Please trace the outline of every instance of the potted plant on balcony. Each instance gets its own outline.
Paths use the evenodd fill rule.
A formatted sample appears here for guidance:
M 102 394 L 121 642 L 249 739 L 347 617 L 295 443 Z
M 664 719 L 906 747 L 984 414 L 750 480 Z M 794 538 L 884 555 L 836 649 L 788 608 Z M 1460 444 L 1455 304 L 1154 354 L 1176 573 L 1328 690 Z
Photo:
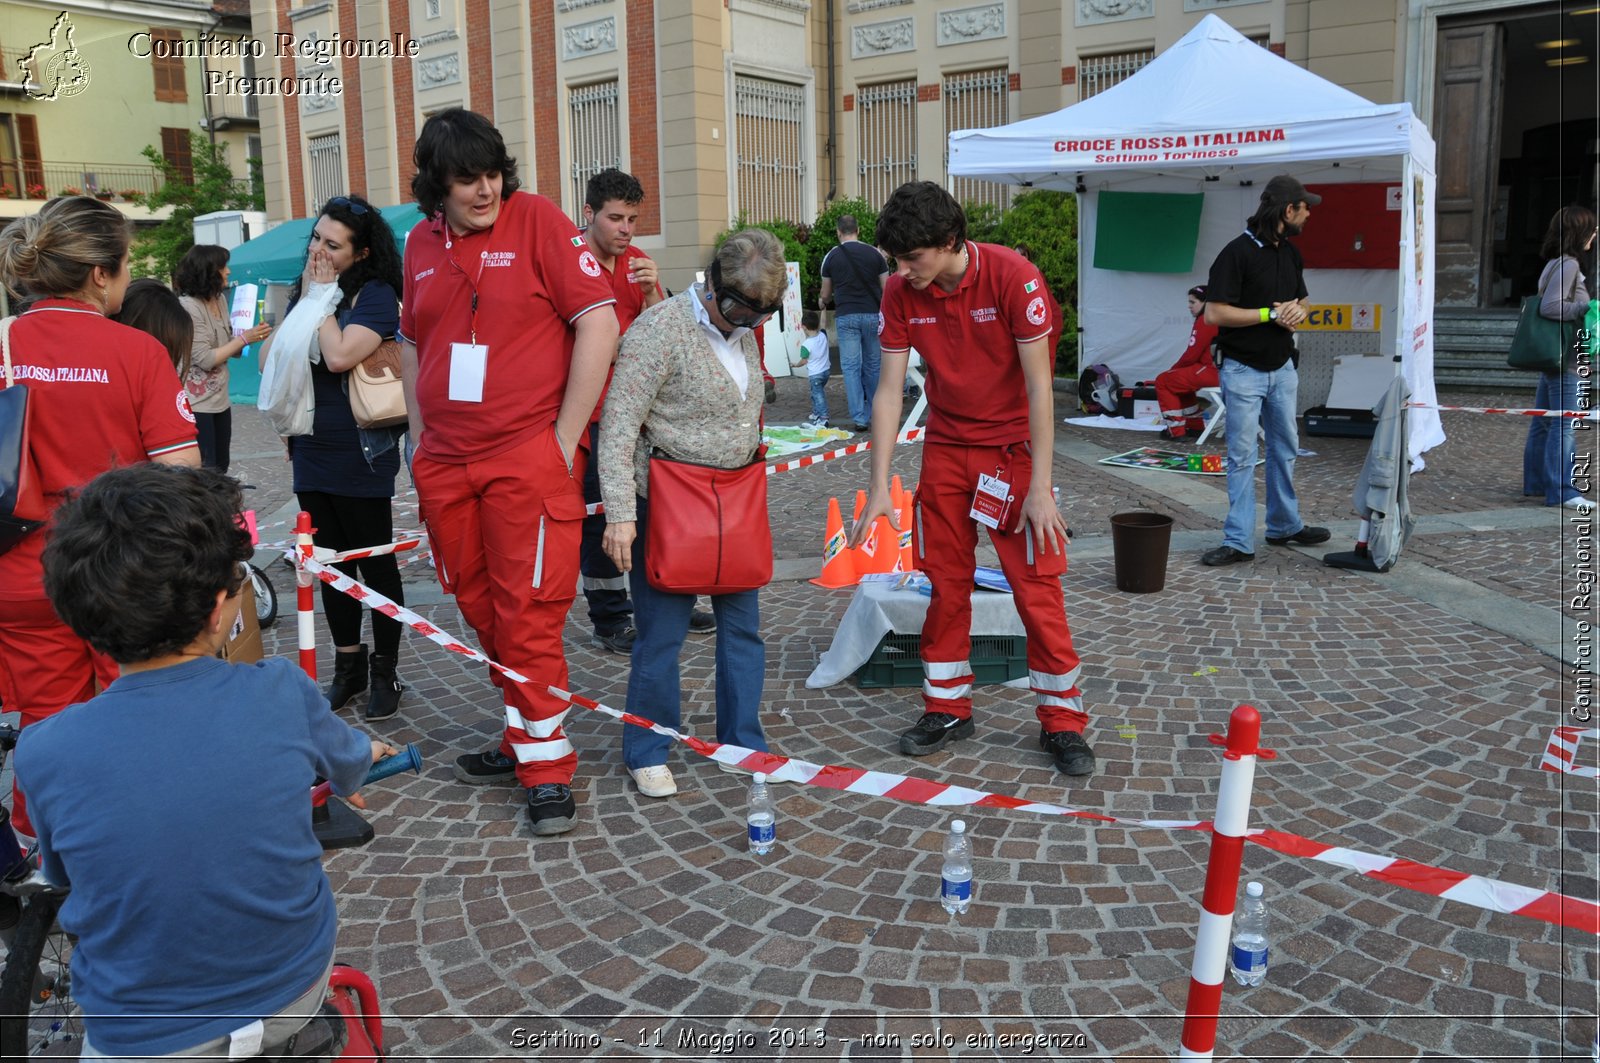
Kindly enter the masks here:
M 27 198 L 32 199 L 43 199 L 47 198 L 47 193 L 44 185 L 40 183 L 32 183 L 27 186 Z
M 60 195 L 65 196 L 79 196 L 83 194 L 79 187 L 72 185 L 68 185 L 61 189 Z
M 143 194 L 140 190 L 134 189 L 124 189 L 119 192 L 120 197 L 125 201 L 136 204 L 140 202 L 140 198 Z
M 114 197 L 114 193 L 111 189 L 105 188 L 95 190 L 94 194 L 97 199 L 108 202 Z
M 0 198 L 17 198 L 17 191 L 13 186 L 4 183 L 0 183 Z

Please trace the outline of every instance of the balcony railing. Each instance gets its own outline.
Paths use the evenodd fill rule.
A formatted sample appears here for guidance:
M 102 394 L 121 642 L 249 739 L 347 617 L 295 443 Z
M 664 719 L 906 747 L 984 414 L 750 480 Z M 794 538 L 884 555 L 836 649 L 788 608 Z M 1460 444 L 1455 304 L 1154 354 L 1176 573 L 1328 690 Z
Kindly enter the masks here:
M 0 47 L 0 82 L 19 84 L 23 83 L 24 76 L 20 66 L 21 61 L 27 56 L 29 49 L 25 48 Z
M 236 96 L 218 94 L 209 100 L 210 112 L 213 119 L 224 119 L 231 121 L 259 124 L 259 107 L 257 97 L 253 95 Z
M 164 178 L 156 167 L 94 162 L 52 162 L 40 164 L 12 160 L 0 162 L 0 198 L 46 198 L 73 193 L 126 198 L 125 193 L 151 194 L 160 186 Z

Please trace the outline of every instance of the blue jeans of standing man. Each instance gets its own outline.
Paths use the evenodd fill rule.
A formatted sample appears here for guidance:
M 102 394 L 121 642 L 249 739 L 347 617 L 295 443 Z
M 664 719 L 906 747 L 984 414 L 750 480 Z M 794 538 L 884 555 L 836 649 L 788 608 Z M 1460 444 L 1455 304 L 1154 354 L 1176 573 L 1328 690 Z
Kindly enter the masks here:
M 696 595 L 666 593 L 651 586 L 645 575 L 644 554 L 648 516 L 647 498 L 639 498 L 630 576 L 636 632 L 625 704 L 628 712 L 678 730 L 681 720 L 680 657 Z M 764 683 L 765 661 L 764 642 L 760 633 L 759 590 L 709 597 L 717 620 L 715 662 L 716 741 L 766 752 L 767 748 L 759 717 Z M 666 764 L 671 739 L 640 727 L 623 724 L 623 757 L 627 769 Z
M 871 408 L 880 372 L 881 350 L 878 334 L 879 313 L 859 313 L 836 316 L 836 331 L 840 346 L 840 365 L 845 384 L 849 415 L 855 424 L 870 424 Z
M 830 377 L 829 371 L 825 370 L 823 372 L 809 375 L 809 389 L 812 408 L 812 418 L 820 423 L 828 420 L 829 409 L 826 397 L 825 387 Z
M 1227 477 L 1229 509 L 1225 523 L 1223 544 L 1244 553 L 1253 553 L 1256 511 L 1255 470 L 1257 462 L 1257 427 L 1264 428 L 1266 452 L 1266 536 L 1273 538 L 1289 538 L 1303 528 L 1293 481 L 1298 442 L 1296 416 L 1298 377 L 1294 363 L 1288 362 L 1273 372 L 1264 372 L 1227 357 L 1220 372 L 1227 422 Z
M 1524 453 L 1524 495 L 1536 495 L 1542 493 L 1548 506 L 1557 506 L 1583 493 L 1574 483 L 1575 425 L 1573 419 L 1533 417 L 1530 422 Z M 1533 407 L 1540 409 L 1578 410 L 1579 378 L 1574 368 L 1569 365 L 1558 373 L 1540 373 Z

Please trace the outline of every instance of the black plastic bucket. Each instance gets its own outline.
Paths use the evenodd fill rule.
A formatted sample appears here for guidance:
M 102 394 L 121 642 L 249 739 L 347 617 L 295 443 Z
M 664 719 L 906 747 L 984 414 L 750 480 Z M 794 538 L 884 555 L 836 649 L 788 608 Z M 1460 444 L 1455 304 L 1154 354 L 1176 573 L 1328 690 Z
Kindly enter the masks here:
M 1142 510 L 1111 515 L 1116 589 L 1131 593 L 1158 593 L 1164 588 L 1173 517 Z

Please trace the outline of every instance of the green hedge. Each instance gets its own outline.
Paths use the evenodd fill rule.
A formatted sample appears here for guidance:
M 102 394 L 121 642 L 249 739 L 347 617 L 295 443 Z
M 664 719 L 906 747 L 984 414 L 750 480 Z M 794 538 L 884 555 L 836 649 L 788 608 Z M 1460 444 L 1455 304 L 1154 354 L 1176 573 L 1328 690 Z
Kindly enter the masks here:
M 1026 249 L 1063 310 L 1064 329 L 1056 351 L 1056 374 L 1076 377 L 1078 341 L 1076 200 L 1072 193 L 1036 190 L 1018 194 L 1009 210 L 1002 211 L 990 204 L 965 203 L 971 239 Z M 833 200 L 809 226 L 784 220 L 749 223 L 742 215 L 714 240 L 717 247 L 733 232 L 749 226 L 770 231 L 783 242 L 787 258 L 800 264 L 803 305 L 815 307 L 820 289 L 820 266 L 827 252 L 837 245 L 836 220 L 843 214 L 855 215 L 863 242 L 874 243 L 878 210 L 859 197 Z

